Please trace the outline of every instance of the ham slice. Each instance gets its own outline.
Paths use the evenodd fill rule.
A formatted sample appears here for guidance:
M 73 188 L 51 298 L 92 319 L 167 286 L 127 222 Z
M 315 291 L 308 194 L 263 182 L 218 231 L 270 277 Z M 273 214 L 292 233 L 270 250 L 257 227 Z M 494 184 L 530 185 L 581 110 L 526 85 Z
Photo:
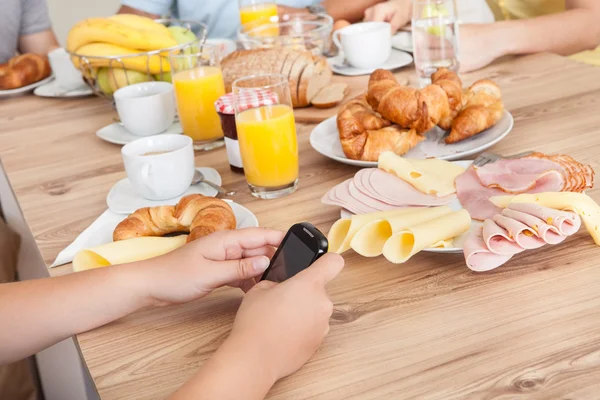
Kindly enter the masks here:
M 526 250 L 520 246 L 510 236 L 506 230 L 498 225 L 495 221 L 489 219 L 484 221 L 482 235 L 487 248 L 491 252 L 495 254 L 511 256 Z
M 480 182 L 473 166 L 470 166 L 463 174 L 459 175 L 455 182 L 458 198 L 463 207 L 469 212 L 472 218 L 481 221 L 492 218 L 501 212 L 501 209 L 497 207 L 488 200 L 493 196 L 501 196 L 507 193 L 497 188 L 490 188 L 483 186 Z
M 518 221 L 502 215 L 497 215 L 493 217 L 493 221 L 508 232 L 508 237 L 513 239 L 518 245 L 524 249 L 536 249 L 541 247 L 546 244 L 543 240 L 539 238 L 534 230 L 526 225 Z
M 548 244 L 558 244 L 565 240 L 566 236 L 560 233 L 557 228 L 544 222 L 544 221 L 533 215 L 507 208 L 502 211 L 502 215 L 520 222 L 528 226 L 534 230 L 540 238 Z
M 512 255 L 501 255 L 492 253 L 487 247 L 483 237 L 482 227 L 480 227 L 470 232 L 465 241 L 463 246 L 463 250 L 467 266 L 472 270 L 478 272 L 483 272 L 495 269 L 509 261 L 512 257 Z
M 353 181 L 356 188 L 365 194 L 373 198 L 397 207 L 410 206 L 439 206 L 447 204 L 455 199 L 454 195 L 440 197 L 423 193 L 418 190 L 408 183 L 392 174 L 377 168 L 363 169 L 357 172 Z
M 491 188 L 498 188 L 505 192 L 513 194 L 544 192 L 560 192 L 565 186 L 565 177 L 563 168 L 554 162 L 546 159 L 526 158 L 519 159 L 502 159 L 479 168 L 475 168 L 476 173 L 482 185 Z
M 349 211 L 354 214 L 360 214 L 378 211 L 356 200 L 350 195 L 349 188 L 350 179 L 345 181 L 329 190 L 321 199 L 322 203 L 341 207 Z
M 572 212 L 556 210 L 534 204 L 522 203 L 517 203 L 508 205 L 508 209 L 518 211 L 535 216 L 546 223 L 556 228 L 561 235 L 569 236 L 575 234 L 581 228 L 581 218 L 576 214 Z
M 353 180 L 349 180 L 348 188 L 349 190 L 350 196 L 359 202 L 378 211 L 384 211 L 392 209 L 397 208 L 396 206 L 386 203 L 370 196 L 359 190 L 355 184 Z
M 540 159 L 552 161 L 561 167 L 561 171 L 565 177 L 565 186 L 561 191 L 576 192 L 582 192 L 587 189 L 593 187 L 594 183 L 594 169 L 589 165 L 585 165 L 580 163 L 568 155 L 560 154 L 550 156 L 540 153 L 534 153 L 526 157 L 528 159 Z

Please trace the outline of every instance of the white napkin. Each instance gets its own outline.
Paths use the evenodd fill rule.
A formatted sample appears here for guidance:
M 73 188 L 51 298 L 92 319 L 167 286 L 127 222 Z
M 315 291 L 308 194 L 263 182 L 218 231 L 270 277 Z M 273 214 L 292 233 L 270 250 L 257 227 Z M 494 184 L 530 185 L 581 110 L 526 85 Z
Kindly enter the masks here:
M 72 242 L 68 247 L 61 251 L 50 268 L 66 264 L 72 262 L 76 254 L 81 250 L 112 242 L 112 235 L 114 230 L 119 223 L 129 215 L 125 214 L 119 214 L 107 210 L 99 217 Z

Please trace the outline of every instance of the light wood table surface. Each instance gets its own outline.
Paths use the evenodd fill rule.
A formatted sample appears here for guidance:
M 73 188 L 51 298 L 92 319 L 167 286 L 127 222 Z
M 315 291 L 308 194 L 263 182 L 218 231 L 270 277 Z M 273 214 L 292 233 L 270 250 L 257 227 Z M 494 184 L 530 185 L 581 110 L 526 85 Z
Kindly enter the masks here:
M 473 273 L 465 266 L 462 255 L 419 254 L 405 265 L 392 265 L 382 258 L 366 259 L 348 251 L 345 270 L 327 287 L 336 307 L 329 336 L 312 360 L 297 373 L 277 383 L 268 395 L 274 399 L 400 399 L 409 398 L 450 399 L 465 398 L 500 399 L 599 398 L 600 389 L 600 250 L 584 231 L 562 244 L 524 253 L 492 273 Z M 49 265 L 58 253 L 106 209 L 106 196 L 111 186 L 125 175 L 118 146 L 105 143 L 93 134 L 115 115 L 103 99 L 64 100 L 30 97 L 0 102 L 0 157 L 45 262 Z M 223 289 L 196 303 L 143 311 L 77 337 L 86 364 L 103 399 L 161 399 L 170 394 L 197 370 L 226 337 L 243 294 L 235 289 Z M 506 155 L 527 150 L 566 153 L 600 170 L 600 70 L 553 55 L 537 55 L 497 64 L 464 78 L 467 84 L 482 76 L 496 80 L 503 90 L 506 107 L 515 117 L 514 131 L 493 149 Z M 233 199 L 255 212 L 261 225 L 284 230 L 297 221 L 310 221 L 326 232 L 339 215 L 339 208 L 320 205 L 320 198 L 329 188 L 351 176 L 357 169 L 326 159 L 311 148 L 307 140 L 313 125 L 298 125 L 301 158 L 300 187 L 296 194 L 279 200 L 263 201 L 252 198 L 245 188 L 244 178 L 229 172 L 224 149 L 196 156 L 196 165 L 215 167 L 222 174 L 224 185 L 239 192 Z M 70 265 L 51 270 L 53 276 L 70 272 Z M 599 202 L 600 192 L 592 189 L 589 193 Z

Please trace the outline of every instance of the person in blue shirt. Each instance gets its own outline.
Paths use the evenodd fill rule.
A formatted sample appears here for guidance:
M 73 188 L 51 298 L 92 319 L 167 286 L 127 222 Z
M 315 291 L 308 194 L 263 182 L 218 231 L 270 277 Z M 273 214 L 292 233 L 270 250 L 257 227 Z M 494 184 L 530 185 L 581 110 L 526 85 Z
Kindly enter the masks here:
M 125 13 L 143 15 L 152 18 L 168 15 L 178 18 L 203 22 L 208 26 L 209 38 L 235 38 L 240 23 L 238 1 L 234 0 L 121 0 L 121 7 L 118 13 Z M 317 12 L 324 12 L 330 15 L 336 20 L 344 19 L 354 23 L 362 20 L 366 9 L 385 0 L 276 0 L 280 14 L 287 14 Z

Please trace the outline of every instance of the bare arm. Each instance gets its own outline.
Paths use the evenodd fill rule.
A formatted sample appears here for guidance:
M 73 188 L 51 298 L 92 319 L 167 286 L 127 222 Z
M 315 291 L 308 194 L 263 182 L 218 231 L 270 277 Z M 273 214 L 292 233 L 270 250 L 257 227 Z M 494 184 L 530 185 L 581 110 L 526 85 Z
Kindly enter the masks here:
M 59 44 L 55 35 L 52 29 L 48 29 L 40 32 L 24 35 L 19 38 L 19 53 L 34 53 L 44 55 L 48 54 L 52 50 L 59 47 Z
M 351 1 L 345 0 L 325 0 L 321 3 L 326 9 L 328 14 L 332 16 L 334 20 L 338 20 L 342 19 L 347 20 L 352 23 L 362 21 L 365 13 L 365 10 L 374 5 L 383 2 L 382 0 L 355 0 Z
M 149 13 L 127 6 L 123 5 L 124 6 L 121 6 L 117 13 L 120 14 L 134 14 L 147 17 L 153 19 L 157 19 L 161 17 L 157 14 L 153 14 Z

